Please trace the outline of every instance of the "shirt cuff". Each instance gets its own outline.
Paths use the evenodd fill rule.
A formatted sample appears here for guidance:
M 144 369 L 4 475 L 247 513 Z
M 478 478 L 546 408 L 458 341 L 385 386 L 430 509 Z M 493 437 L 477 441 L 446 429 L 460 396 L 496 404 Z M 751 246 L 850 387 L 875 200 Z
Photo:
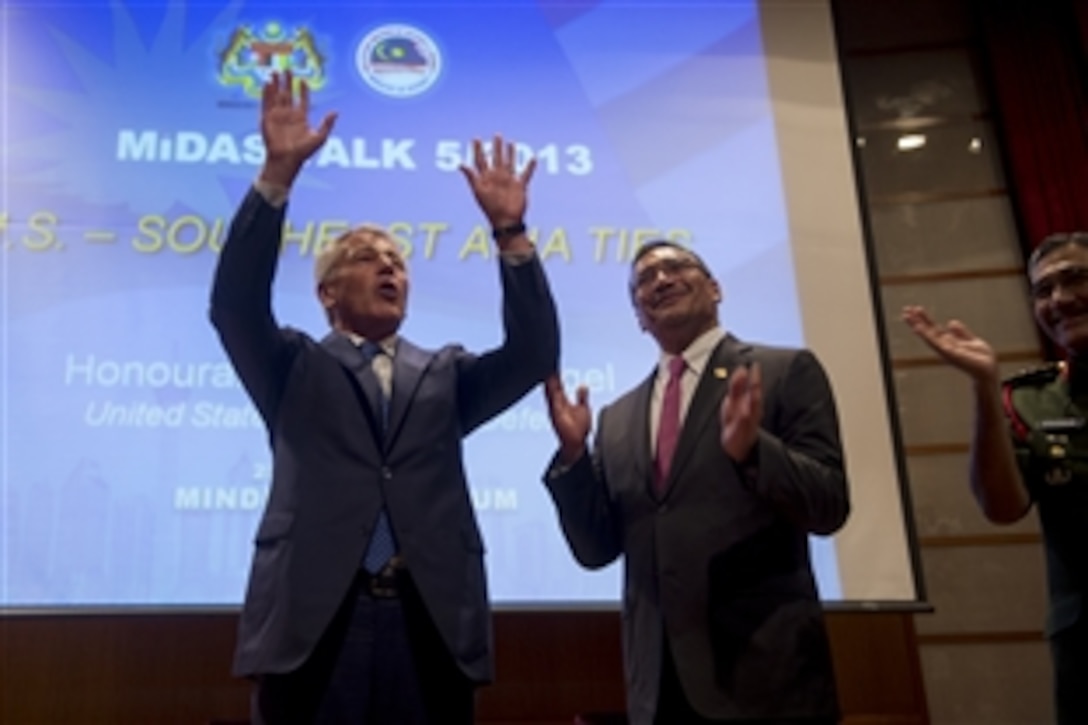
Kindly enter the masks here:
M 254 184 L 254 188 L 271 207 L 280 208 L 286 204 L 288 196 L 288 188 L 280 185 L 271 183 L 258 179 Z

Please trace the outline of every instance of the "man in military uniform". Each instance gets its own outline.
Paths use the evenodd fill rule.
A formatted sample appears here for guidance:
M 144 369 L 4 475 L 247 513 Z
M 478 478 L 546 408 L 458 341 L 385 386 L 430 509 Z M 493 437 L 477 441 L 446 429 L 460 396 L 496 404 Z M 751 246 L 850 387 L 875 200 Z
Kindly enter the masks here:
M 949 363 L 971 376 L 976 412 L 970 471 L 971 487 L 985 516 L 996 523 L 1009 524 L 1025 516 L 1033 504 L 1037 507 L 1046 548 L 1050 606 L 1047 624 L 1055 675 L 1055 706 L 1059 725 L 1088 724 L 1088 630 L 1088 623 L 1082 615 L 1088 590 L 1088 233 L 1054 235 L 1042 241 L 1029 260 L 1028 269 L 1035 320 L 1053 343 L 1064 352 L 1068 359 L 1000 381 L 994 349 L 956 319 L 939 325 L 919 306 L 904 307 L 902 317 L 915 333 Z

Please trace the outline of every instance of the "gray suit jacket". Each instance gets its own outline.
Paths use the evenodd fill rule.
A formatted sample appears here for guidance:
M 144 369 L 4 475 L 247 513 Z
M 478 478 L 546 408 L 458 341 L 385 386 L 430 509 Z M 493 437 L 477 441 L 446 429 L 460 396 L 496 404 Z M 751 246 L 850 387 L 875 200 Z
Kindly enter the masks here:
M 469 494 L 462 459 L 461 438 L 514 403 L 557 366 L 558 328 L 553 300 L 538 259 L 514 266 L 500 261 L 505 339 L 501 348 L 476 356 L 455 345 L 428 352 L 400 339 L 396 351 L 387 432 L 382 436 L 374 377 L 359 375 L 364 358 L 345 337 L 333 333 L 319 343 L 301 332 L 277 326 L 271 310 L 271 289 L 285 214 L 252 191 L 237 212 L 221 255 L 211 296 L 211 317 L 232 364 L 267 425 L 274 463 L 270 495 L 255 538 L 255 550 L 239 627 L 233 672 L 242 676 L 292 671 L 305 661 L 344 598 L 358 569 L 384 499 L 404 560 L 446 645 L 470 680 L 485 682 L 493 676 L 490 617 L 483 560 L 484 550 Z
M 809 557 L 808 533 L 831 534 L 845 522 L 849 507 L 835 405 L 826 375 L 811 352 L 747 345 L 727 335 L 713 353 L 694 394 L 673 461 L 667 494 L 659 501 L 653 493 L 648 417 L 654 375 L 601 411 L 592 452 L 566 471 L 554 465 L 546 480 L 558 510 L 565 535 L 576 558 L 587 568 L 601 567 L 624 555 L 623 625 L 629 718 L 637 725 L 654 721 L 664 644 L 667 640 L 675 658 L 678 675 L 690 702 L 704 716 L 714 718 L 787 718 L 836 716 L 838 708 L 827 638 Z M 727 389 L 729 370 L 757 361 L 763 372 L 764 416 L 755 458 L 742 469 L 725 456 L 720 444 L 719 407 Z

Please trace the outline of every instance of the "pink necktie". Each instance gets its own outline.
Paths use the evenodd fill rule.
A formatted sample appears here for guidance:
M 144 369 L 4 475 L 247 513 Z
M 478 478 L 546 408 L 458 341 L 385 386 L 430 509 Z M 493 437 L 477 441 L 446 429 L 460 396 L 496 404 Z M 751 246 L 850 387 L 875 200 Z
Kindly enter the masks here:
M 676 448 L 680 430 L 681 378 L 686 367 L 684 359 L 679 355 L 668 360 L 669 376 L 664 393 L 658 429 L 655 463 L 655 490 L 659 496 L 665 493 L 669 470 Z

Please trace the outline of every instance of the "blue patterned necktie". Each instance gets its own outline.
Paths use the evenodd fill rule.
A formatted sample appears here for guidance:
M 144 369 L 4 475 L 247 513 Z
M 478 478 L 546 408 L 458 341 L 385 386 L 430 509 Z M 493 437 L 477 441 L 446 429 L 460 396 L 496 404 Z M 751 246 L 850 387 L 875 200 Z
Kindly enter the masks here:
M 379 572 L 396 552 L 396 545 L 386 509 L 384 504 L 379 513 L 371 539 L 364 557 L 363 566 L 371 574 Z M 376 382 L 380 398 L 381 430 L 383 437 L 388 421 L 389 398 L 386 392 L 386 386 L 373 369 L 374 358 L 385 353 L 378 344 L 371 341 L 365 341 L 359 349 L 366 363 L 364 373 L 372 376 Z

